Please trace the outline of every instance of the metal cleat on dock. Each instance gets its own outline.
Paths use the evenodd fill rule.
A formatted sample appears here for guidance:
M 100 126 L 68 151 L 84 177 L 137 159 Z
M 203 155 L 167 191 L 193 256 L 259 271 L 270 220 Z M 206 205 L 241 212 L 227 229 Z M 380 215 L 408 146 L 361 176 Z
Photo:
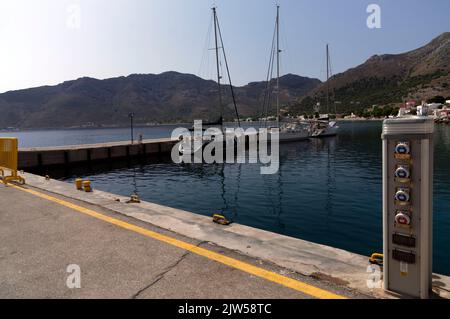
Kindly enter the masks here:
M 129 199 L 126 203 L 139 203 L 141 202 L 139 196 L 136 194 L 132 194 L 130 197 L 130 201 Z
M 369 258 L 369 260 L 370 264 L 374 264 L 379 266 L 382 267 L 383 265 L 383 263 L 384 255 L 380 253 L 373 253 Z
M 229 220 L 224 216 L 219 214 L 214 214 L 213 217 L 213 222 L 218 224 L 226 226 L 231 224 L 233 222 Z

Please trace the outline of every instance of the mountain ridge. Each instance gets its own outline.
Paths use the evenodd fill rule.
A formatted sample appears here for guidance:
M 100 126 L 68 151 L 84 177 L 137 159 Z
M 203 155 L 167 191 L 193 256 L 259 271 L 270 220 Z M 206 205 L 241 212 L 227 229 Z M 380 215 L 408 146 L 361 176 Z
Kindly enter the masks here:
M 192 74 L 168 71 L 158 74 L 133 74 L 100 80 L 89 77 L 83 77 L 51 86 L 45 86 L 6 92 L 0 95 L 0 110 L 3 115 L 0 119 L 0 128 L 5 127 L 27 128 L 73 127 L 86 125 L 105 126 L 126 125 L 128 121 L 128 113 L 135 112 L 136 123 L 164 123 L 189 122 L 195 119 L 212 121 L 220 117 L 217 94 L 217 83 L 212 80 L 206 80 Z M 244 117 L 256 116 L 266 85 L 263 80 L 234 88 L 237 97 L 239 113 Z M 283 104 L 294 103 L 297 99 L 321 83 L 319 79 L 314 79 L 288 74 L 280 78 L 281 98 Z M 228 85 L 222 85 L 225 112 L 224 117 L 229 120 L 234 120 L 234 112 Z

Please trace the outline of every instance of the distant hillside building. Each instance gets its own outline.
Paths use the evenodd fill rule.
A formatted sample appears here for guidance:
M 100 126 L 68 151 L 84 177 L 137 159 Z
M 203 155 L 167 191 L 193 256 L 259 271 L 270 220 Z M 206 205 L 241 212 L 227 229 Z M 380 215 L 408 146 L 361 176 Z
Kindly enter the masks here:
M 347 116 L 345 116 L 345 119 L 356 119 L 357 117 L 352 111 L 351 115 Z
M 405 104 L 406 109 L 410 110 L 414 108 L 415 106 L 416 108 L 417 102 L 413 100 L 409 100 L 411 101 L 407 101 Z
M 429 111 L 429 109 L 426 103 L 422 103 L 424 104 L 417 106 L 417 115 L 423 116 L 427 116 Z
M 450 109 L 449 109 L 445 107 L 442 109 L 438 109 L 434 110 L 434 117 L 437 119 L 441 119 L 450 118 Z

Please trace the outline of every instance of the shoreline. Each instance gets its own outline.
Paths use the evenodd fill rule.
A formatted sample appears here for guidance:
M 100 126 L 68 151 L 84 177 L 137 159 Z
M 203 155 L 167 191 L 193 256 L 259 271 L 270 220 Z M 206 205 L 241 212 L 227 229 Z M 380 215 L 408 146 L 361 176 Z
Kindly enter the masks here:
M 0 129 L 0 133 L 21 132 L 30 132 L 53 131 L 64 131 L 87 130 L 91 130 L 114 129 L 129 129 L 129 126 L 121 125 L 113 126 L 89 127 L 63 127 L 37 128 L 15 129 L 10 130 L 6 129 Z M 192 123 L 167 123 L 165 124 L 154 124 L 150 125 L 140 124 L 135 124 L 133 128 L 150 128 L 154 127 L 173 126 L 179 125 L 181 126 L 192 125 Z
M 0 129 L 0 134 L 3 133 L 39 132 L 44 131 L 65 131 L 86 130 L 121 129 L 129 129 L 131 126 L 121 125 L 112 125 L 110 126 L 86 127 L 81 126 L 73 127 L 58 127 L 36 128 L 29 128 L 7 129 Z M 189 126 L 193 124 L 190 122 L 182 122 L 178 123 L 168 123 L 145 125 L 147 124 L 135 124 L 133 128 L 152 128 L 168 126 L 178 126 L 176 125 L 185 126 Z M 349 122 L 356 121 L 354 122 L 375 121 L 383 121 L 385 118 L 373 118 L 369 119 L 363 118 L 358 118 L 354 119 L 335 119 L 336 122 Z M 257 123 L 261 121 L 241 121 L 241 123 Z M 223 122 L 229 124 L 236 122 Z
M 336 122 L 381 122 L 385 120 L 387 118 L 369 118 L 371 119 L 363 118 L 354 118 L 352 119 L 336 119 Z

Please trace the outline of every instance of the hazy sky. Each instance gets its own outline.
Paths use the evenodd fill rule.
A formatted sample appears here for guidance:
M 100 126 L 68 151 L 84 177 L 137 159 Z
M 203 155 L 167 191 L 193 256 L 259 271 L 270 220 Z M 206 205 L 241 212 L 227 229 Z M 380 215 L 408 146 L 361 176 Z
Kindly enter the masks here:
M 239 85 L 265 78 L 275 17 L 275 1 L 271 0 L 29 0 L 0 0 L 0 92 L 43 85 L 51 85 L 84 76 L 103 78 L 139 73 L 157 73 L 172 70 L 208 77 L 212 75 L 212 57 L 213 51 L 207 50 L 211 45 L 205 45 L 211 17 L 211 7 L 216 2 L 234 84 Z M 450 31 L 450 0 L 278 0 L 281 6 L 282 64 L 282 72 L 321 78 L 325 78 L 325 44 L 330 43 L 332 57 L 333 73 L 338 73 L 363 62 L 373 54 L 398 53 L 419 47 L 445 31 Z M 366 22 L 369 15 L 366 11 L 368 4 L 377 3 L 381 9 L 381 29 L 368 29 Z

